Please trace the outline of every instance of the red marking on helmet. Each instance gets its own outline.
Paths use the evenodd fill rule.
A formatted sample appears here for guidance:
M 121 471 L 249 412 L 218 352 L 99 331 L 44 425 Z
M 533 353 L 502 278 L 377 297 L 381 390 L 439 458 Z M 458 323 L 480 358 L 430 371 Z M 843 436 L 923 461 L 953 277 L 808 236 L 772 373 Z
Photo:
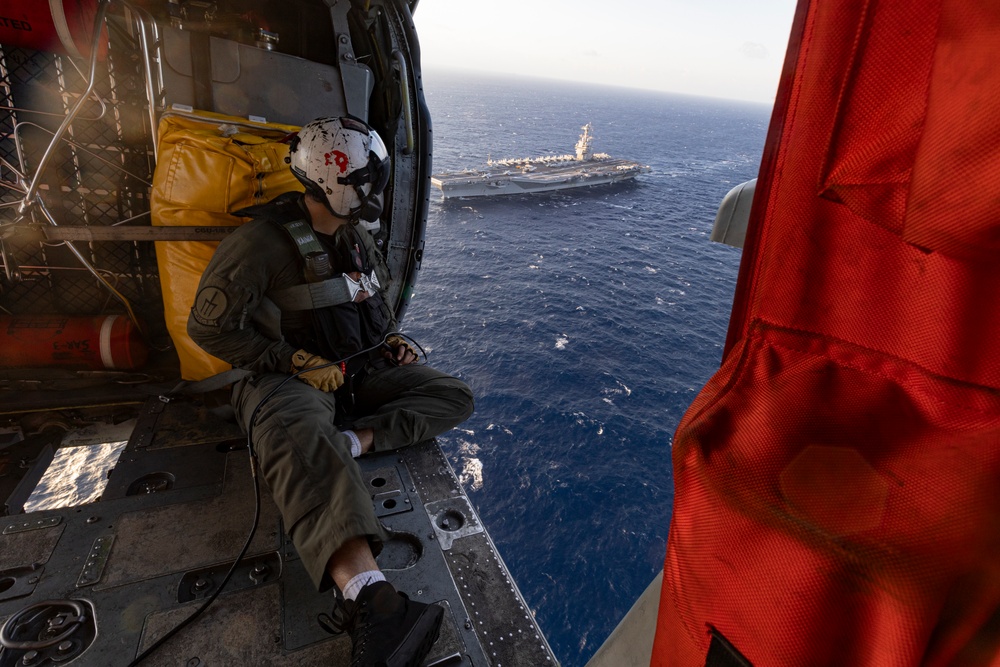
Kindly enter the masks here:
M 325 165 L 330 165 L 332 155 L 333 161 L 339 169 L 340 173 L 345 173 L 349 163 L 348 155 L 340 151 L 336 150 L 331 153 L 324 154 L 325 160 Z

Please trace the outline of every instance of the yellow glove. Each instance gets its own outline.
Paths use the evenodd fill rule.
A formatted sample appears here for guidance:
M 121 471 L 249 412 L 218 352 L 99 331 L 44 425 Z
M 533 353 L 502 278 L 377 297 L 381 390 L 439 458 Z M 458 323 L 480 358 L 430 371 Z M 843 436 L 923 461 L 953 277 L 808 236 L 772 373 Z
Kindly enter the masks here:
M 335 364 L 317 355 L 313 355 L 304 350 L 299 350 L 292 355 L 292 373 L 297 372 L 303 369 L 326 365 L 326 367 L 313 371 L 308 371 L 297 376 L 301 380 L 321 391 L 328 392 L 334 391 L 344 383 L 344 378 L 340 368 Z
M 387 337 L 385 342 L 391 348 L 391 352 L 384 352 L 384 355 L 398 365 L 406 365 L 415 361 L 420 357 L 417 354 L 406 340 L 400 336 L 393 334 Z M 405 349 L 402 353 L 398 350 L 401 345 Z

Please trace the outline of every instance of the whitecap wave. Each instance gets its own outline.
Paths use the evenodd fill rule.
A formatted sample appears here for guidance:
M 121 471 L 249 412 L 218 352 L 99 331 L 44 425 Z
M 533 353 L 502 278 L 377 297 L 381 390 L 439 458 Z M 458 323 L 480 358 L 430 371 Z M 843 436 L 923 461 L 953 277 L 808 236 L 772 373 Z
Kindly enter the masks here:
M 462 471 L 459 475 L 459 482 L 468 490 L 477 491 L 483 488 L 483 465 L 480 459 L 476 458 L 464 458 L 463 461 Z
M 498 430 L 502 432 L 507 435 L 512 436 L 513 434 L 511 430 L 504 426 L 497 424 L 490 423 L 486 428 L 487 431 Z

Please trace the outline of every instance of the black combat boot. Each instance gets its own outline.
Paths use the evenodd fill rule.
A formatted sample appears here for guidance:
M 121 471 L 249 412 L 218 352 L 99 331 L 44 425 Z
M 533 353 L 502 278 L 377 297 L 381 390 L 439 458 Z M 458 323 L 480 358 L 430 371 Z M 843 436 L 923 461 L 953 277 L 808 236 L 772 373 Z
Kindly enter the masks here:
M 351 667 L 419 667 L 431 649 L 438 636 L 444 610 L 438 605 L 414 602 L 386 581 L 371 583 L 363 588 L 355 601 L 342 601 L 335 610 L 335 619 L 323 614 L 320 618 L 321 625 L 330 632 L 347 632 L 352 640 L 352 656 Z

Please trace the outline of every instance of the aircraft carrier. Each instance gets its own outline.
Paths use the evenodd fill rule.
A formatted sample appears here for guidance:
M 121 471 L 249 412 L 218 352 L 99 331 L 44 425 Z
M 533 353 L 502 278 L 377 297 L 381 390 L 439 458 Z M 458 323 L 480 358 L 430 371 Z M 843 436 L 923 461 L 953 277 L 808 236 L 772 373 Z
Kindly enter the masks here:
M 489 160 L 486 169 L 439 173 L 432 176 L 431 183 L 440 189 L 444 197 L 477 197 L 554 191 L 624 181 L 649 171 L 649 167 L 630 160 L 613 158 L 605 153 L 591 153 L 592 128 L 590 123 L 582 127 L 582 133 L 576 145 L 576 155 L 549 156 L 532 158 Z

